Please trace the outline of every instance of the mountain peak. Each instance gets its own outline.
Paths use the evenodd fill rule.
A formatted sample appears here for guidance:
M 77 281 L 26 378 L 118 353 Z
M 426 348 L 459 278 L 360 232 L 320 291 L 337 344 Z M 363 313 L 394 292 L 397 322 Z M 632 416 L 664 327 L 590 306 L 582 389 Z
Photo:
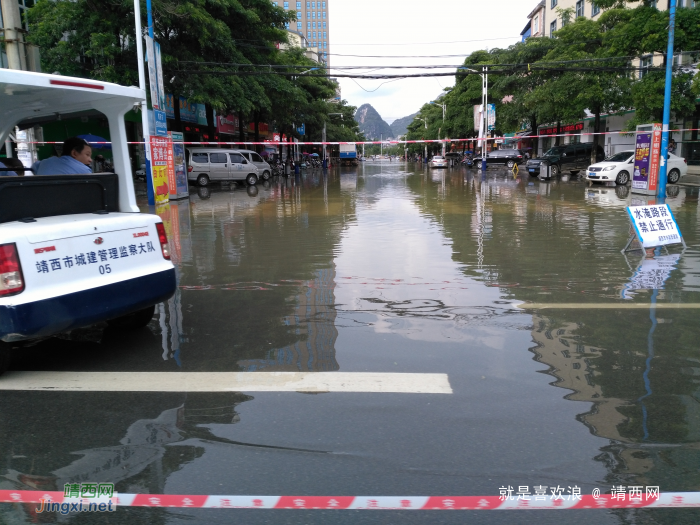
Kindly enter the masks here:
M 358 122 L 360 130 L 368 140 L 379 140 L 383 137 L 385 139 L 392 138 L 394 135 L 391 128 L 382 118 L 373 106 L 369 104 L 365 104 L 359 107 L 355 115 L 355 120 Z

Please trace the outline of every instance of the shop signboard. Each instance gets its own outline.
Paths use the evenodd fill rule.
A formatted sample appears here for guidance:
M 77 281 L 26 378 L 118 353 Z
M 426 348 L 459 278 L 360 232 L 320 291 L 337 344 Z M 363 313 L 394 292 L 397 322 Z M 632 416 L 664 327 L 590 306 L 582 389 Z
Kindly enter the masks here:
M 661 134 L 662 128 L 661 124 L 651 124 L 647 125 L 638 126 L 637 131 L 635 151 L 635 157 L 631 192 L 649 195 L 656 195 L 658 188 L 659 167 L 661 143 Z
M 220 115 L 216 117 L 217 127 L 218 133 L 235 134 L 237 130 L 237 120 L 233 115 L 229 115 L 225 116 Z
M 574 124 L 569 124 L 563 125 L 559 127 L 556 126 L 544 127 L 538 129 L 538 135 L 543 136 L 547 135 L 568 134 L 572 134 L 580 132 L 584 129 L 584 122 L 579 122 Z
M 175 200 L 185 198 L 189 196 L 187 176 L 187 170 L 185 153 L 184 134 L 177 132 L 169 132 L 169 136 L 172 146 L 172 163 L 173 165 L 172 178 L 170 177 L 171 173 L 169 170 L 169 196 L 170 200 Z
M 174 172 L 172 142 L 170 138 L 164 137 L 150 136 L 150 142 L 152 177 L 156 205 L 168 202 L 169 198 L 169 183 L 171 179 L 174 180 Z
M 197 112 L 196 103 L 192 103 L 188 101 L 185 97 L 179 97 L 180 113 L 180 118 L 182 122 L 197 123 Z
M 204 126 L 208 125 L 206 113 L 206 108 L 205 104 L 198 104 L 200 103 L 196 104 L 197 110 L 197 124 Z

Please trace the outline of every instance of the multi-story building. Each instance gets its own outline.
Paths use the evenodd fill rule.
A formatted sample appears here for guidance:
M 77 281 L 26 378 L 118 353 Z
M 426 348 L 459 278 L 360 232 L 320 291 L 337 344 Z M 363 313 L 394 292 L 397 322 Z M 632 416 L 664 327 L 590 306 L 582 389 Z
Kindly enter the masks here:
M 291 23 L 288 29 L 297 31 L 305 35 L 309 43 L 310 47 L 318 49 L 318 55 L 319 59 L 329 65 L 329 38 L 330 30 L 329 1 L 305 1 L 273 1 L 273 4 L 291 11 L 296 11 L 296 15 L 297 21 Z M 292 26 L 296 23 L 296 27 Z
M 604 10 L 591 0 L 540 0 L 528 17 L 528 23 L 521 34 L 523 41 L 530 37 L 550 37 L 565 25 L 582 17 L 596 20 Z M 674 126 L 688 131 L 671 133 L 680 148 L 679 154 L 687 159 L 690 173 L 700 173 L 700 135 L 697 130 L 700 125 L 697 114 L 681 121 L 675 122 Z M 593 117 L 590 113 L 578 123 L 566 123 L 566 127 L 575 130 L 562 140 L 566 143 L 592 140 L 591 135 L 585 135 L 585 123 L 590 129 Z M 603 130 L 609 132 L 622 131 L 634 114 L 634 109 L 626 112 L 603 116 Z M 663 55 L 656 53 L 639 57 L 633 63 L 638 78 L 642 78 L 649 72 L 649 68 L 661 66 L 664 61 Z M 606 153 L 611 154 L 621 150 L 634 149 L 634 139 L 622 134 L 606 135 L 605 142 Z M 694 55 L 690 53 L 678 53 L 674 58 L 674 65 L 688 65 L 692 69 L 698 66 L 690 66 Z M 700 0 L 676 0 L 678 9 L 696 7 L 700 5 Z M 554 138 L 544 138 L 539 141 L 540 154 L 553 144 Z M 669 0 L 656 0 L 653 6 L 663 11 L 669 10 Z M 551 131 L 551 125 L 545 127 Z M 631 3 L 631 8 L 638 4 Z

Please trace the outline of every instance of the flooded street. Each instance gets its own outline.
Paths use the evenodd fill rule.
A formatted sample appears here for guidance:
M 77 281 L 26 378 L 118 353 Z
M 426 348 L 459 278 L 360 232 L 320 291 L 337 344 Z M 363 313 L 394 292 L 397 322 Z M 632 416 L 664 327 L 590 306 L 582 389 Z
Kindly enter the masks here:
M 653 259 L 640 251 L 622 253 L 631 229 L 625 206 L 652 202 L 629 194 L 629 187 L 590 186 L 574 177 L 547 182 L 501 170 L 428 170 L 420 165 L 386 161 L 274 179 L 256 186 L 190 186 L 191 197 L 155 210 L 164 220 L 179 277 L 179 291 L 159 307 L 148 329 L 126 334 L 98 326 L 43 341 L 17 355 L 10 372 L 126 372 L 145 382 L 156 372 L 325 372 L 392 381 L 390 374 L 414 374 L 402 389 L 366 390 L 348 383 L 335 389 L 311 382 L 308 388 L 282 387 L 268 391 L 229 391 L 198 385 L 199 391 L 3 391 L 0 399 L 1 489 L 60 490 L 66 482 L 112 482 L 120 493 L 155 494 L 497 496 L 502 488 L 535 494 L 535 487 L 560 488 L 563 497 L 621 486 L 659 487 L 660 492 L 700 491 L 700 221 L 697 186 L 671 186 L 668 201 L 688 247 L 658 251 Z M 239 523 L 515 523 L 518 513 L 429 513 L 240 510 Z M 697 509 L 647 510 L 530 511 L 527 519 L 544 523 L 659 524 L 697 523 Z M 62 523 L 233 523 L 230 511 L 131 507 L 109 514 L 60 517 Z M 0 524 L 42 522 L 29 504 L 0 505 Z

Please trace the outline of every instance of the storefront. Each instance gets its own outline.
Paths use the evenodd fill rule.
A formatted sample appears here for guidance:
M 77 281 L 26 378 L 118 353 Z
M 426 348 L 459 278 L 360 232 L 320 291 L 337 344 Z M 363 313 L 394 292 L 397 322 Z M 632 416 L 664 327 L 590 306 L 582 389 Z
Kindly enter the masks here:
M 581 134 L 584 128 L 584 122 L 578 122 L 573 124 L 568 124 L 557 126 L 545 126 L 538 128 L 539 146 L 539 155 L 541 155 L 557 143 L 557 139 L 556 135 L 568 135 L 559 137 L 559 144 L 581 143 Z

